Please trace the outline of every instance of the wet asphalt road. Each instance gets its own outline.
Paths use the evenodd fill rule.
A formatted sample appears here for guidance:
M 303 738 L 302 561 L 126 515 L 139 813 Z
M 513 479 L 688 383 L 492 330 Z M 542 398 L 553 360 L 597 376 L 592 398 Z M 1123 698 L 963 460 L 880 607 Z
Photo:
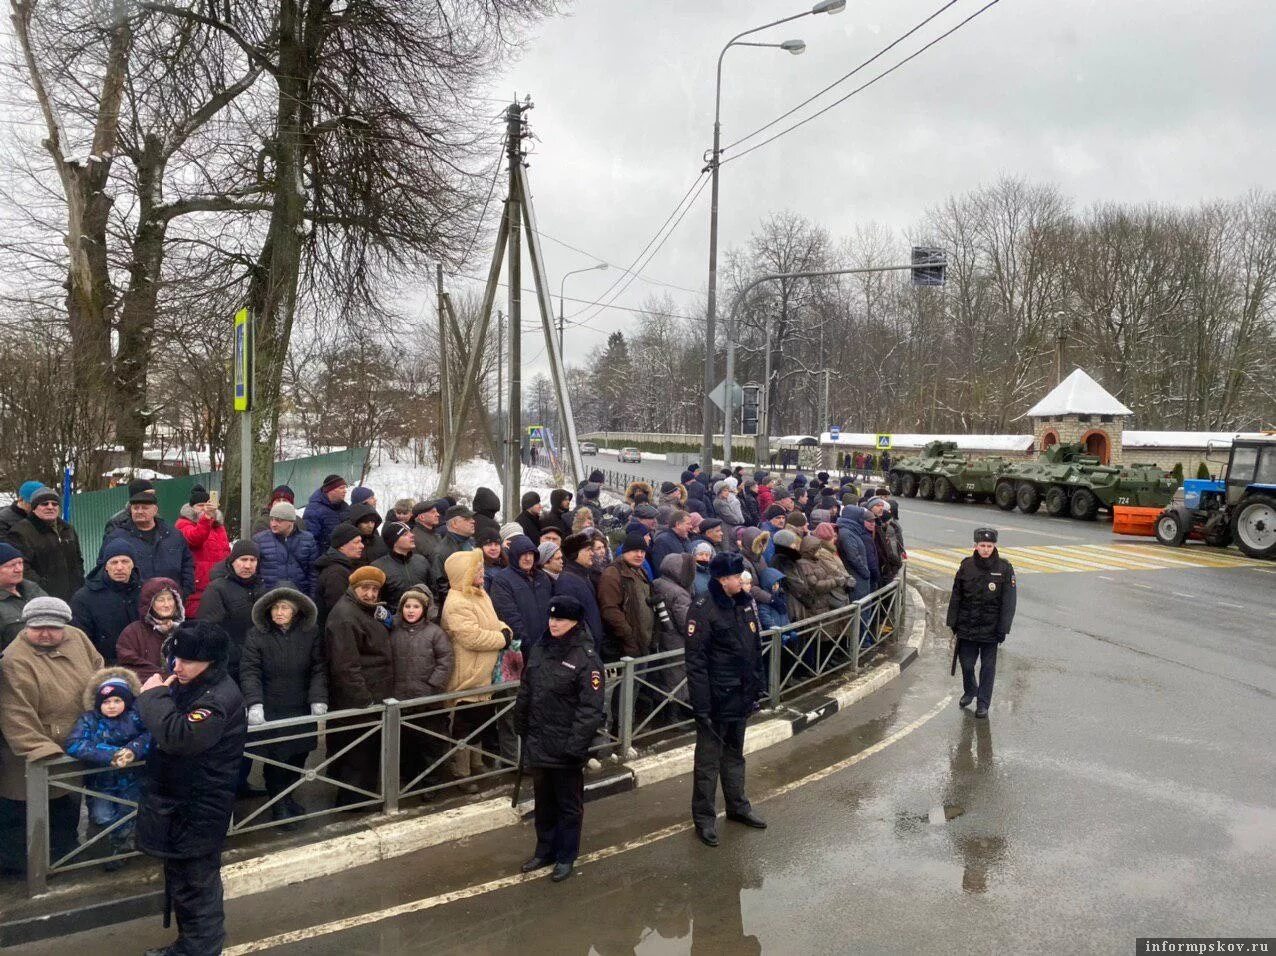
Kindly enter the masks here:
M 508 877 L 533 844 L 529 825 L 230 905 L 233 944 L 300 929 L 304 937 L 276 949 L 287 953 L 561 953 L 1132 952 L 1136 936 L 1269 936 L 1276 932 L 1276 778 L 1276 572 L 1276 567 L 1021 575 L 1017 622 L 1002 652 L 991 718 L 980 722 L 955 706 L 959 682 L 948 676 L 948 646 L 942 634 L 896 684 L 795 739 L 750 759 L 751 792 L 771 828 L 759 833 L 723 821 L 721 848 L 705 849 L 685 828 L 688 794 L 686 778 L 588 805 L 584 850 L 611 854 L 582 864 L 573 880 L 556 887 L 543 878 L 480 890 L 466 889 Z M 963 545 L 975 524 L 994 523 L 1017 545 L 1109 542 L 1107 526 L 910 500 L 903 509 L 910 547 Z M 98 932 L 94 942 L 125 952 L 166 939 L 153 921 Z M 347 917 L 356 925 L 312 935 L 314 926 Z M 32 952 L 65 952 L 74 939 Z M 386 906 L 415 911 L 369 917 Z

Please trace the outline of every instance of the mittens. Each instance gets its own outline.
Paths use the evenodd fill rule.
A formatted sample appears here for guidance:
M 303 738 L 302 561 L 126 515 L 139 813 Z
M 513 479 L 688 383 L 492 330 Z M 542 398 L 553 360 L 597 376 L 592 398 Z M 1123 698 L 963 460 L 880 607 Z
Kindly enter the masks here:
M 264 724 L 266 720 L 264 712 L 264 704 L 254 704 L 248 707 L 247 714 L 247 721 L 250 726 Z
M 310 704 L 310 710 L 311 716 L 319 717 L 328 714 L 328 704 L 320 702 Z

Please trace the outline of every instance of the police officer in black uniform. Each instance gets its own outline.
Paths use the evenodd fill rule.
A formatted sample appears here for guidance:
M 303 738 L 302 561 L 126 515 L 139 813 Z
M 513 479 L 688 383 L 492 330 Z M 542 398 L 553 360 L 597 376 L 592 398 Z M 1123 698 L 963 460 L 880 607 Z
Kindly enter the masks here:
M 604 719 L 604 668 L 595 651 L 593 638 L 582 622 L 585 612 L 580 600 L 561 594 L 549 602 L 547 635 L 532 648 L 522 676 L 513 716 L 514 726 L 523 743 L 523 758 L 533 775 L 537 844 L 534 854 L 521 868 L 525 873 L 553 865 L 552 882 L 560 882 L 571 876 L 579 848 L 583 817 L 584 765 L 589 758 L 588 749 Z
M 708 593 L 696 599 L 688 612 L 685 657 L 690 700 L 696 723 L 692 816 L 699 839 L 710 847 L 719 845 L 716 829 L 716 793 L 720 777 L 728 819 L 763 830 L 767 824 L 754 814 L 745 792 L 745 760 L 743 750 L 746 722 L 767 687 L 762 662 L 761 629 L 755 603 L 740 576 L 745 569 L 743 558 L 736 552 L 715 554 L 709 565 L 710 580 Z
M 148 781 L 137 812 L 136 839 L 139 849 L 164 861 L 166 928 L 172 912 L 176 913 L 179 937 L 171 946 L 146 951 L 148 956 L 213 956 L 221 952 L 225 935 L 220 853 L 232 814 L 247 731 L 245 704 L 238 688 L 227 672 L 230 639 L 221 627 L 202 621 L 183 622 L 164 645 L 171 677 L 162 680 L 157 674 L 147 681 L 135 705 L 156 746 L 147 761 Z
M 955 656 L 961 663 L 964 691 L 958 705 L 964 708 L 977 699 L 976 718 L 987 718 L 994 684 L 998 646 L 1006 639 L 1012 624 L 1016 606 L 1016 583 L 1014 571 L 1010 563 L 999 556 L 997 549 L 998 533 L 994 528 L 982 527 L 974 531 L 975 553 L 963 560 L 955 576 L 946 624 L 954 631 L 957 641 Z M 977 662 L 979 666 L 978 679 L 975 670 Z

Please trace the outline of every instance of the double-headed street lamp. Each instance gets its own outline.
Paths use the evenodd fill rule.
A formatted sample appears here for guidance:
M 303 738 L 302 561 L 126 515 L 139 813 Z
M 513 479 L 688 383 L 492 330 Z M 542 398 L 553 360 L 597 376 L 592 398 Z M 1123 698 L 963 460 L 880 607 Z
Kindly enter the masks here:
M 717 264 L 717 238 L 719 195 L 720 141 L 720 108 L 722 65 L 725 54 L 732 46 L 767 47 L 781 49 L 796 55 L 805 51 L 805 43 L 801 40 L 787 40 L 780 43 L 764 43 L 742 42 L 743 37 L 813 14 L 835 14 L 845 8 L 847 0 L 820 0 L 808 10 L 755 27 L 736 35 L 722 49 L 718 57 L 715 90 L 715 114 L 712 149 L 707 167 L 711 174 L 711 207 L 708 293 L 701 458 L 705 469 L 712 472 L 713 431 L 714 411 L 710 394 L 715 385 L 714 358 L 716 331 Z M 724 452 L 729 445 L 730 421 L 732 410 L 732 398 L 728 379 L 725 403 Z

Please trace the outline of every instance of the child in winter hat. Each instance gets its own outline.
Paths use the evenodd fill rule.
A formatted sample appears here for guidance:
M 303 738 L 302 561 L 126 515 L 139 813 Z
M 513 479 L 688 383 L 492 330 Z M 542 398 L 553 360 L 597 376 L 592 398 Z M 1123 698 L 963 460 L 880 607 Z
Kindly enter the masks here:
M 95 673 L 87 684 L 83 699 L 85 711 L 77 720 L 65 744 L 66 754 L 89 764 L 114 768 L 86 778 L 88 788 L 101 795 L 89 795 L 87 801 L 91 824 L 104 829 L 134 813 L 136 807 L 108 799 L 107 795 L 136 803 L 141 796 L 142 776 L 137 768 L 127 769 L 136 760 L 146 759 L 152 745 L 152 740 L 133 704 L 141 687 L 135 675 L 126 668 L 106 668 Z M 131 851 L 134 821 L 130 820 L 113 829 L 107 838 L 113 855 Z M 113 859 L 104 866 L 109 872 L 118 869 L 123 861 Z

